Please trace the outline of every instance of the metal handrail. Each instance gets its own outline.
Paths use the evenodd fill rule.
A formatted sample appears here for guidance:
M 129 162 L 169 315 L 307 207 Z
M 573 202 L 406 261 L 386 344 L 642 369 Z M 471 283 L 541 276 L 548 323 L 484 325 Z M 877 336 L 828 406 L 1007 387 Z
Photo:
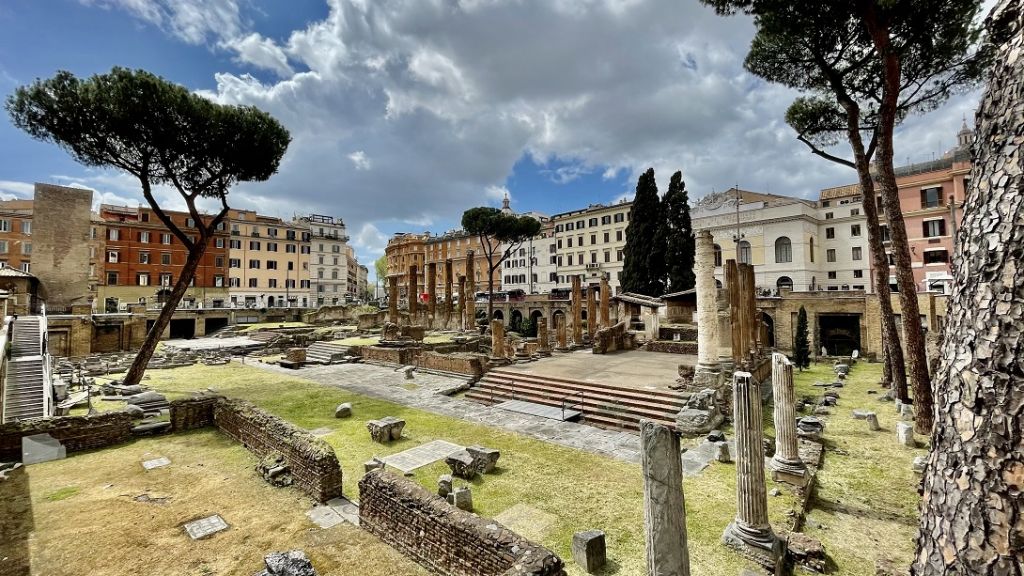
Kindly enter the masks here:
M 565 410 L 574 408 L 574 405 L 567 405 L 568 398 L 578 395 L 580 399 L 578 406 L 582 417 L 584 410 L 584 404 L 585 400 L 584 396 L 584 392 L 581 390 L 576 392 L 573 392 L 562 397 L 561 402 L 561 410 L 562 420 L 565 421 Z
M 45 301 L 40 308 L 41 313 L 39 326 L 40 334 L 40 352 L 42 359 L 44 394 L 44 415 L 52 415 L 53 411 L 53 386 L 51 368 L 51 357 L 48 347 L 48 324 L 46 306 Z

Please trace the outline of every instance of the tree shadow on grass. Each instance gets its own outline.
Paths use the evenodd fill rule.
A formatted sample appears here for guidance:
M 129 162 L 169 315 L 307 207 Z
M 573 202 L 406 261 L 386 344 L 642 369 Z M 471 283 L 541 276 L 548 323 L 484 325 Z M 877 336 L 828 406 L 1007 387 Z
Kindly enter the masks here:
M 0 576 L 10 576 L 31 574 L 31 562 L 29 546 L 29 538 L 34 529 L 34 522 L 28 474 L 26 468 L 22 467 L 9 473 L 6 481 L 0 481 L 0 518 L 4 519 L 0 523 Z

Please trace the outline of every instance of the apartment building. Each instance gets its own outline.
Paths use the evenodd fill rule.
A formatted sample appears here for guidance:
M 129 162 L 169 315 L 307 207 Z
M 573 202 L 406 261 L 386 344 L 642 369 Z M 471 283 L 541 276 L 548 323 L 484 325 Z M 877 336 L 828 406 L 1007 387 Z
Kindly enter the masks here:
M 261 215 L 249 210 L 231 210 L 227 219 L 230 230 L 230 238 L 228 254 L 228 269 L 230 305 L 242 307 L 306 307 L 312 305 L 310 271 L 311 233 L 305 221 L 286 221 L 279 218 Z
M 299 219 L 308 229 L 310 236 L 310 301 L 318 306 L 344 304 L 349 293 L 349 284 L 350 266 L 353 260 L 344 223 L 341 218 L 313 214 Z
M 24 272 L 31 273 L 32 236 L 32 222 L 33 200 L 14 199 L 0 202 L 0 266 L 15 268 Z
M 504 263 L 501 273 L 503 291 L 521 290 L 528 294 L 540 294 L 547 293 L 558 286 L 557 246 L 554 236 L 554 224 L 547 216 L 537 215 L 542 224 L 540 233 L 518 246 Z M 510 246 L 504 245 L 502 249 L 506 249 Z
M 577 275 L 584 278 L 584 285 L 599 285 L 602 276 L 607 277 L 613 294 L 621 292 L 620 282 L 623 265 L 625 242 L 625 234 L 632 202 L 622 201 L 612 205 L 592 204 L 585 209 L 556 214 L 551 217 L 555 250 L 553 259 L 548 242 L 547 260 L 549 265 L 553 262 L 556 268 L 556 273 L 549 272 L 549 282 L 554 281 L 554 288 L 567 288 L 571 286 L 571 277 Z
M 102 250 L 103 270 L 98 289 L 98 310 L 106 312 L 124 311 L 129 303 L 137 303 L 156 308 L 165 302 L 181 273 L 188 256 L 188 249 L 172 234 L 149 208 L 108 205 L 102 205 L 93 228 L 98 234 L 102 228 L 104 242 Z M 228 287 L 225 269 L 228 257 L 228 234 L 223 221 L 213 236 L 182 301 L 181 307 L 212 308 L 225 307 L 228 295 Z M 164 211 L 192 240 L 198 240 L 197 222 L 187 212 Z M 204 216 L 203 220 L 208 223 L 214 216 Z

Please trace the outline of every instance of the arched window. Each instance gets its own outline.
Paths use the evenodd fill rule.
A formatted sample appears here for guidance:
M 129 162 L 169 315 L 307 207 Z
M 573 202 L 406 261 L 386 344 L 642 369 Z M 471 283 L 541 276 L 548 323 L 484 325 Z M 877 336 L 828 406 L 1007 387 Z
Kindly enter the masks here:
M 713 247 L 714 251 L 714 267 L 722 267 L 722 251 L 720 246 L 715 243 Z
M 777 282 L 777 286 L 780 291 L 784 288 L 791 290 L 793 289 L 793 282 L 791 278 L 786 276 L 783 276 L 778 278 Z
M 775 259 L 776 263 L 785 263 L 792 262 L 792 245 L 790 239 L 784 236 L 778 238 L 775 243 Z
M 715 281 L 717 290 L 718 289 L 722 289 L 723 287 L 721 280 L 716 279 Z
M 751 246 L 749 242 L 745 240 L 741 240 L 738 245 L 738 263 L 747 264 L 751 264 Z

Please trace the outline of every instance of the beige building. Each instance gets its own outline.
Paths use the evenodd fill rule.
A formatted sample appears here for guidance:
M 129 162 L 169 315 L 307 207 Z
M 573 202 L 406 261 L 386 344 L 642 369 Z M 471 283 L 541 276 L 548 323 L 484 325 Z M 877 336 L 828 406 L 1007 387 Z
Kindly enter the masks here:
M 553 288 L 567 288 L 571 286 L 571 276 L 578 275 L 584 277 L 584 285 L 598 285 L 602 276 L 607 276 L 613 294 L 621 293 L 620 280 L 623 267 L 626 228 L 629 222 L 629 213 L 633 202 L 623 201 L 613 205 L 593 204 L 585 209 L 552 215 L 554 254 L 553 260 L 549 240 L 545 257 L 558 268 Z
M 263 216 L 248 210 L 231 210 L 229 217 L 230 240 L 228 253 L 229 297 L 232 306 L 261 308 L 270 307 L 305 307 L 311 305 L 310 280 L 310 232 L 307 223 L 300 221 L 289 222 L 275 217 Z
M 314 306 L 343 304 L 348 293 L 351 253 L 344 223 L 340 218 L 312 214 L 300 219 L 298 223 L 307 227 L 310 235 L 310 267 L 309 271 L 310 301 Z

